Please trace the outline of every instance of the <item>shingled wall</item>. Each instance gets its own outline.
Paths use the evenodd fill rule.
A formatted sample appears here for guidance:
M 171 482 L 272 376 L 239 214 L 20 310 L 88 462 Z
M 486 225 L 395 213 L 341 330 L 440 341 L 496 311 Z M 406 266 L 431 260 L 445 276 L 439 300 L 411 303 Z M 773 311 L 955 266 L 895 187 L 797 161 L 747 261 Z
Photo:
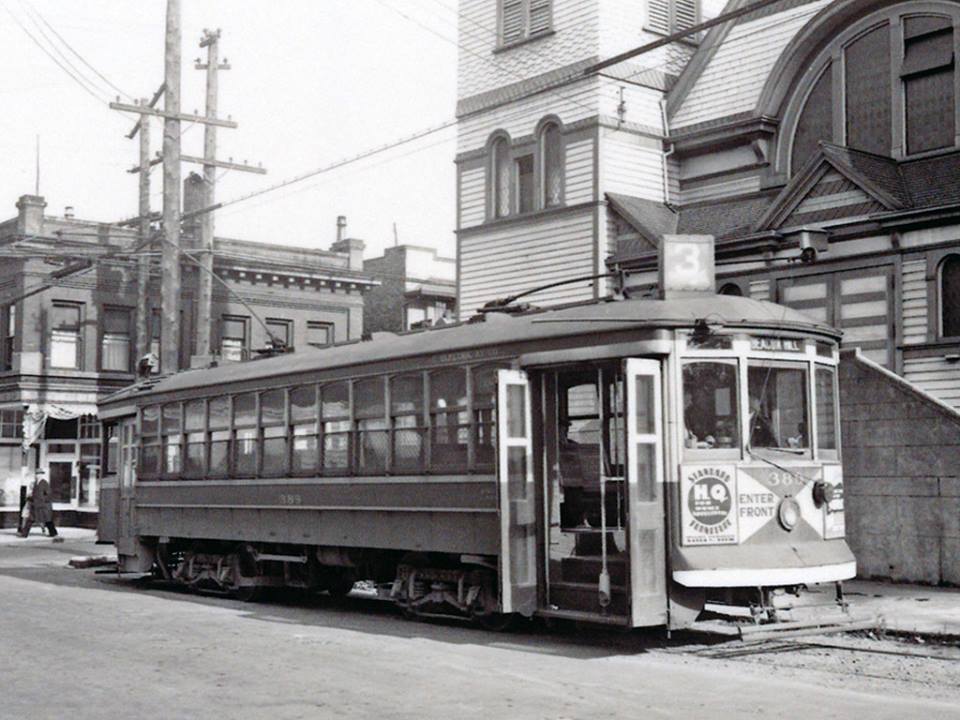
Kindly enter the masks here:
M 840 369 L 840 391 L 847 539 L 856 557 L 860 576 L 936 584 L 960 584 L 960 414 L 886 369 L 850 351 L 842 354 Z

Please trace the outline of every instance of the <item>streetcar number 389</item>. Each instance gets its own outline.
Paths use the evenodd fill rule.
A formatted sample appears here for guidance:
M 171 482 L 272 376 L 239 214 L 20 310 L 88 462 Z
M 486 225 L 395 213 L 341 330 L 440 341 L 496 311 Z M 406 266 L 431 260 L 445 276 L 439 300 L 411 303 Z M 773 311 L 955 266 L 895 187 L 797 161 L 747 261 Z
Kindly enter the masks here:
M 302 505 L 302 496 L 298 494 L 279 494 L 279 504 L 289 506 L 298 505 Z

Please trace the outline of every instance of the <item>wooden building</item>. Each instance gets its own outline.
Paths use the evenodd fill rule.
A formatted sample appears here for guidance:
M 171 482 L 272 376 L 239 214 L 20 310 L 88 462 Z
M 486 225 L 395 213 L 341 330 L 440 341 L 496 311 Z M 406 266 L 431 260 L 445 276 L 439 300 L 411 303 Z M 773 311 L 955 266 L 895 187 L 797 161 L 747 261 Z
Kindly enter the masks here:
M 106 395 L 134 382 L 138 361 L 147 355 L 159 356 L 160 326 L 159 266 L 153 269 L 147 291 L 147 342 L 137 347 L 137 258 L 129 252 L 138 239 L 129 228 L 78 219 L 68 212 L 62 217 L 47 216 L 43 197 L 24 195 L 17 204 L 18 216 L 0 224 L 0 249 L 5 259 L 0 271 L 0 463 L 0 526 L 16 525 L 22 488 L 37 467 L 46 468 L 59 522 L 93 525 L 96 521 L 101 438 L 96 403 Z M 214 283 L 212 341 L 219 363 L 251 359 L 268 344 L 269 333 L 298 352 L 360 337 L 363 323 L 363 294 L 376 284 L 362 270 L 362 247 L 351 240 L 330 251 L 216 238 L 214 270 L 223 283 Z M 192 263 L 183 262 L 182 318 L 180 367 L 189 367 L 196 351 L 196 305 L 198 272 Z M 95 259 L 89 269 L 55 278 L 50 276 L 81 258 Z M 183 244 L 189 248 L 195 240 L 185 235 Z

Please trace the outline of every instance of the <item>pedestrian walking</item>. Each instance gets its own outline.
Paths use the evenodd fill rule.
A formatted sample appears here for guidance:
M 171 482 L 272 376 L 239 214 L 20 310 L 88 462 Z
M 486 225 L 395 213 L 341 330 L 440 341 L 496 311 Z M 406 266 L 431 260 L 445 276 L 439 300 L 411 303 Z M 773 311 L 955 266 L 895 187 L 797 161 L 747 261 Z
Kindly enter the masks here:
M 18 534 L 22 537 L 27 537 L 33 524 L 36 523 L 47 530 L 51 538 L 59 542 L 58 532 L 53 523 L 53 511 L 49 484 L 46 479 L 45 469 L 39 468 L 35 472 L 30 488 L 25 507 L 27 515 Z

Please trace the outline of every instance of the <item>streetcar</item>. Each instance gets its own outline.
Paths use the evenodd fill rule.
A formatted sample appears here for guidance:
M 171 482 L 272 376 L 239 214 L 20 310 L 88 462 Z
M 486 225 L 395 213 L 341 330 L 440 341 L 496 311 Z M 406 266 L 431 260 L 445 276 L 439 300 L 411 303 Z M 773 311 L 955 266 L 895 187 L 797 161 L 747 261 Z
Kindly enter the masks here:
M 462 323 L 147 379 L 106 399 L 100 406 L 105 438 L 99 540 L 117 544 L 119 571 L 148 573 L 201 590 L 251 599 L 266 588 L 289 586 L 344 595 L 359 581 L 412 616 L 457 616 L 495 627 L 517 617 L 559 618 L 631 627 L 688 628 L 707 610 L 748 609 L 754 618 L 774 618 L 779 598 L 814 583 L 837 584 L 856 575 L 855 560 L 845 540 L 838 393 L 839 332 L 790 308 L 749 298 L 714 294 L 709 288 L 648 298 L 616 299 L 513 313 L 488 312 Z

